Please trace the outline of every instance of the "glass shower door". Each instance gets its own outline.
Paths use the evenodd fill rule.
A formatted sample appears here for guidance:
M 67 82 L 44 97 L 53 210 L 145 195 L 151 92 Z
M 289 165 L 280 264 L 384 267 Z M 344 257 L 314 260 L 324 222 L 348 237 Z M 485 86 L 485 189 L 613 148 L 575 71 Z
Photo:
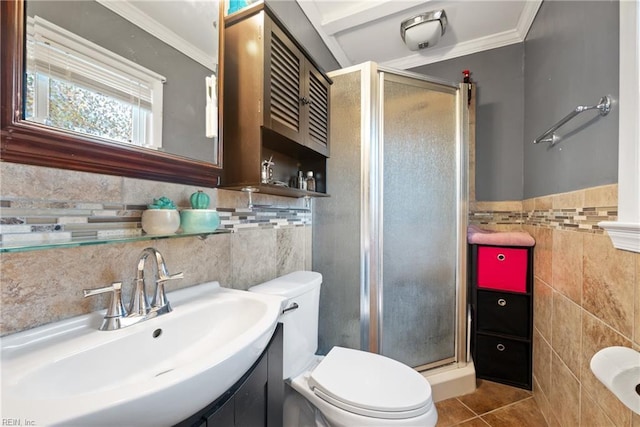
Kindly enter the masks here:
M 454 88 L 386 72 L 380 74 L 383 98 L 381 140 L 382 198 L 381 281 L 378 292 L 382 296 L 379 309 L 380 321 L 380 353 L 414 367 L 429 367 L 455 361 L 457 289 L 459 193 L 458 189 L 459 163 L 459 134 L 457 94 Z
M 327 162 L 327 189 L 331 197 L 314 200 L 313 233 L 313 269 L 323 274 L 319 324 L 319 353 L 324 354 L 337 345 L 380 353 L 421 370 L 455 362 L 466 362 L 465 295 L 466 270 L 466 174 L 461 166 L 466 160 L 467 97 L 457 85 L 436 82 L 419 75 L 400 71 L 382 70 L 372 62 L 331 73 L 331 156 Z

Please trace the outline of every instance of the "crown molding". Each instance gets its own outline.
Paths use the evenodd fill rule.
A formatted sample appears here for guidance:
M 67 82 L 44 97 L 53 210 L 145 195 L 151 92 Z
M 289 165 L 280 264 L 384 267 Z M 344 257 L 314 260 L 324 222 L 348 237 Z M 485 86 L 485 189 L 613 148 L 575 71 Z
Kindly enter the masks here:
M 530 0 L 523 3 L 524 7 L 515 28 L 504 32 L 458 44 L 452 47 L 448 46 L 438 47 L 380 63 L 382 66 L 399 69 L 407 69 L 468 55 L 517 43 L 523 43 L 543 0 Z M 354 65 L 334 35 L 348 28 L 346 23 L 353 19 L 352 25 L 361 25 L 371 20 L 386 16 L 387 8 L 393 7 L 397 9 L 397 2 L 388 1 L 353 11 L 344 17 L 332 19 L 326 22 L 322 22 L 322 17 L 316 6 L 314 1 L 297 0 L 300 7 L 316 29 L 324 42 L 342 67 Z M 419 2 L 408 2 L 405 9 L 413 7 Z
M 514 29 L 493 35 L 473 40 L 463 43 L 459 43 L 453 46 L 445 46 L 425 51 L 425 54 L 419 53 L 414 53 L 410 55 L 381 63 L 381 65 L 392 68 L 401 69 L 408 69 L 420 66 L 443 61 L 484 51 L 522 42 L 523 40 L 518 30 Z
M 523 42 L 524 41 L 531 27 L 543 0 L 528 0 L 526 2 L 517 24 L 516 28 L 521 36 Z
M 216 71 L 217 58 L 213 58 L 208 54 L 185 40 L 181 37 L 158 22 L 154 20 L 131 4 L 124 1 L 102 0 L 95 0 L 100 4 L 115 13 L 184 54 L 212 71 Z

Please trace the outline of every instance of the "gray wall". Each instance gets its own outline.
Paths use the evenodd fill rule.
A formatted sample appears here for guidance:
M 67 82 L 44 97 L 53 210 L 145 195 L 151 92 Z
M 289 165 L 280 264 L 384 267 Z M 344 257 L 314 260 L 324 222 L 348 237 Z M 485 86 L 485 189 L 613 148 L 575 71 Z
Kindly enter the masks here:
M 304 46 L 307 51 L 321 68 L 326 72 L 332 71 L 340 68 L 339 64 L 298 4 L 295 0 L 265 0 L 270 9 L 274 12 L 295 38 Z
M 612 112 L 607 117 L 601 117 L 594 111 L 585 112 L 560 129 L 559 133 L 564 139 L 552 149 L 546 144 L 533 145 L 531 141 L 579 105 L 593 105 L 607 93 L 617 100 L 619 77 L 619 5 L 617 1 L 544 1 L 525 41 L 525 74 L 524 177 L 524 194 L 525 198 L 575 190 L 617 182 L 618 130 L 618 112 L 615 104 Z
M 523 70 L 524 50 L 522 43 L 507 46 L 412 69 L 412 71 L 455 82 L 462 82 L 462 70 L 467 69 L 471 71 L 471 80 L 477 84 L 476 143 L 476 199 L 484 201 L 513 200 L 521 200 L 523 195 L 523 150 L 524 102 Z
M 413 69 L 417 72 L 459 82 L 462 69 L 471 69 L 473 81 L 477 83 L 476 168 L 476 199 L 488 201 L 523 199 L 592 187 L 617 182 L 618 114 L 615 104 L 618 95 L 619 27 L 619 3 L 615 1 L 544 1 L 524 43 L 487 51 Z M 613 112 L 602 118 L 595 112 L 585 112 L 561 128 L 558 133 L 564 139 L 552 149 L 546 144 L 533 145 L 531 141 L 579 105 L 594 105 L 605 95 L 610 95 L 614 100 Z M 595 22 L 602 31 L 592 30 Z

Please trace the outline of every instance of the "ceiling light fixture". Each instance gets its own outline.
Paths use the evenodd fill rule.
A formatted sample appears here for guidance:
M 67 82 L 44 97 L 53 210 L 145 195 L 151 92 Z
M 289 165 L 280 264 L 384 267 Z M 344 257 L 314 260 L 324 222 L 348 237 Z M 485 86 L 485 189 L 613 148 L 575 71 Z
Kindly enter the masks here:
M 401 36 L 403 40 L 410 50 L 415 51 L 436 45 L 440 39 L 445 33 L 447 25 L 447 17 L 444 10 L 437 10 L 418 15 L 403 21 L 400 28 Z

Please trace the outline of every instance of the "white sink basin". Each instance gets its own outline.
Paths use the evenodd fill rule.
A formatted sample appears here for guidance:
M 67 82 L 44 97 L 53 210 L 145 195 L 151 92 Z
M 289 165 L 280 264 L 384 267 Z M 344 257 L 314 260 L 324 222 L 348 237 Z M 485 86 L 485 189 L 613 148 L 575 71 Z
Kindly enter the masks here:
M 116 331 L 98 331 L 104 312 L 97 312 L 15 334 L 2 338 L 2 397 L 1 418 L 33 421 L 33 425 L 93 426 L 97 425 L 112 426 L 117 425 L 156 426 L 173 425 L 201 409 L 221 395 L 243 375 L 259 357 L 274 331 L 283 301 L 280 297 L 221 288 L 217 282 L 211 282 L 167 294 L 173 308 L 171 313 Z

